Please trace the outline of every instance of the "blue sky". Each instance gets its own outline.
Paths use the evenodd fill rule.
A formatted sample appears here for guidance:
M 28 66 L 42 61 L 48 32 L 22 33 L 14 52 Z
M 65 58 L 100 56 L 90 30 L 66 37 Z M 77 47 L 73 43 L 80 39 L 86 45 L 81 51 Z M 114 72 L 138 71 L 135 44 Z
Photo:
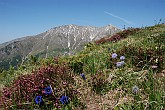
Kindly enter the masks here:
M 161 18 L 164 23 L 165 19 L 165 12 L 164 14 L 165 6 L 165 0 L 0 0 L 0 43 L 2 43 L 17 38 L 33 35 L 35 35 L 57 26 L 71 24 L 82 25 L 99 26 L 105 26 L 111 24 L 122 29 L 124 25 L 127 27 L 135 27 L 150 26 L 158 23 Z

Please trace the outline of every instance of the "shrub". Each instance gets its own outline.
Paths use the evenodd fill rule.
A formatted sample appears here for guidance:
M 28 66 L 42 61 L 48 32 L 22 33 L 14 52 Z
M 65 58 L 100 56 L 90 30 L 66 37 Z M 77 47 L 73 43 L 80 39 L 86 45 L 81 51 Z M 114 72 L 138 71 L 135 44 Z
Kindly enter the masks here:
M 77 98 L 77 90 L 72 86 L 74 82 L 74 80 L 70 71 L 69 67 L 65 64 L 61 65 L 53 65 L 55 66 L 50 65 L 46 67 L 42 67 L 37 70 L 32 72 L 32 74 L 28 74 L 19 76 L 17 79 L 12 82 L 11 86 L 7 87 L 5 87 L 3 91 L 3 95 L 1 99 L 2 101 L 3 107 L 7 109 L 11 109 L 11 108 L 15 107 L 18 109 L 25 109 L 27 106 L 28 105 L 35 108 L 37 107 L 41 107 L 46 108 L 44 107 L 50 108 L 54 108 L 52 107 L 58 108 L 62 106 L 62 103 L 60 102 L 60 98 L 63 96 L 67 95 L 68 96 L 68 100 L 72 101 L 73 100 L 75 101 Z M 42 103 L 43 104 L 40 104 L 40 100 Z M 41 100 L 42 97 L 43 102 Z M 23 105 L 28 104 L 25 106 Z M 37 103 L 37 104 L 34 103 L 38 102 Z
M 125 30 L 124 30 L 113 35 L 109 37 L 104 37 L 100 39 L 95 41 L 96 44 L 103 44 L 107 42 L 115 42 L 127 37 L 129 35 L 130 35 L 134 34 L 140 30 L 140 28 L 130 28 Z

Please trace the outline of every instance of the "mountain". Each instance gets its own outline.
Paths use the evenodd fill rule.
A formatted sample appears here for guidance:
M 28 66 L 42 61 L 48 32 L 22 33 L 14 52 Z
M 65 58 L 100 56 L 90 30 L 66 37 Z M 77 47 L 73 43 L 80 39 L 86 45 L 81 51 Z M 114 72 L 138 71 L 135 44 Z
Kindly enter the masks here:
M 63 25 L 65 26 L 61 26 L 53 28 L 47 31 L 40 34 L 34 36 L 30 36 L 17 39 L 16 39 L 12 41 L 1 44 L 0 45 L 0 68 L 4 67 L 8 68 L 11 63 L 12 66 L 16 66 L 19 63 L 24 59 L 30 55 L 34 55 L 38 57 L 45 57 L 61 55 L 69 54 L 69 55 L 81 50 L 86 43 L 99 39 L 106 36 L 114 34 L 120 31 L 122 31 L 121 30 L 111 25 L 106 26 L 102 27 L 87 26 L 69 25 Z

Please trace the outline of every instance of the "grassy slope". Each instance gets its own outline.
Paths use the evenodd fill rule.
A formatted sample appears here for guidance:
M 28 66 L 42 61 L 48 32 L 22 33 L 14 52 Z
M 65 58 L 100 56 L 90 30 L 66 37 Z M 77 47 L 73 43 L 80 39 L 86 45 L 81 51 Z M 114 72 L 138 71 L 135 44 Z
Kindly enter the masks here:
M 108 37 L 106 37 L 106 42 L 98 44 L 92 43 L 87 44 L 82 52 L 78 53 L 74 56 L 60 57 L 59 62 L 66 62 L 71 68 L 71 73 L 74 80 L 74 88 L 80 92 L 80 95 L 78 95 L 78 99 L 85 105 L 88 110 L 109 110 L 113 109 L 118 110 L 122 109 L 127 110 L 135 109 L 140 110 L 146 109 L 147 110 L 160 110 L 165 108 L 165 60 L 165 25 L 155 25 L 157 26 L 148 27 L 141 29 L 134 33 L 130 34 L 118 41 L 114 42 L 109 42 Z M 10 80 L 16 79 L 16 75 L 21 74 L 31 73 L 30 71 L 43 65 L 54 64 L 54 60 L 51 58 L 45 60 L 34 62 L 34 65 L 29 65 L 24 68 L 22 67 L 17 71 L 10 69 L 8 72 L 4 71 L 1 74 L 1 85 L 10 85 Z M 119 57 L 123 55 L 126 57 L 124 66 L 117 68 L 115 63 L 120 61 Z M 80 78 L 79 73 L 84 73 L 86 77 L 85 81 Z M 112 59 L 111 56 L 113 53 L 117 53 L 118 55 L 117 59 Z M 138 92 L 133 94 L 133 87 L 137 86 Z M 153 70 L 152 66 L 157 66 L 157 68 Z M 74 109 L 81 109 L 75 106 Z
M 113 42 L 109 42 L 98 45 L 89 44 L 87 48 L 80 53 L 74 56 L 70 57 L 69 62 L 73 63 L 73 65 L 79 64 L 79 62 L 83 62 L 83 67 L 78 67 L 87 75 L 89 80 L 91 80 L 92 74 L 98 74 L 101 70 L 101 74 L 106 74 L 100 77 L 106 77 L 100 79 L 109 81 L 107 82 L 109 83 L 98 92 L 105 95 L 100 96 L 94 95 L 100 98 L 94 98 L 87 104 L 88 108 L 89 108 L 95 105 L 95 109 L 96 108 L 103 109 L 112 109 L 116 107 L 116 109 L 122 108 L 127 109 L 147 109 L 147 105 L 148 106 L 155 106 L 148 109 L 160 109 L 165 106 L 163 103 L 165 103 L 165 98 L 164 100 L 165 92 L 165 78 L 164 69 L 165 65 L 165 60 L 160 58 L 165 58 L 165 25 L 157 25 L 153 27 L 147 27 L 138 31 L 136 34 L 131 35 L 126 38 L 114 43 Z M 122 68 L 115 68 L 115 64 L 118 60 L 114 61 L 110 58 L 112 53 L 117 53 L 119 56 L 124 55 L 126 58 L 126 65 Z M 136 101 L 136 95 L 132 95 L 132 87 L 136 85 L 141 89 L 138 94 L 138 98 Z M 154 65 L 159 65 L 156 70 L 150 69 Z M 92 102 L 94 105 L 90 105 Z M 103 87 L 104 84 L 101 83 Z M 124 104 L 122 103 L 127 102 Z M 98 79 L 99 81 L 99 76 Z M 82 87 L 85 88 L 87 87 Z M 89 97 L 90 99 L 90 94 Z

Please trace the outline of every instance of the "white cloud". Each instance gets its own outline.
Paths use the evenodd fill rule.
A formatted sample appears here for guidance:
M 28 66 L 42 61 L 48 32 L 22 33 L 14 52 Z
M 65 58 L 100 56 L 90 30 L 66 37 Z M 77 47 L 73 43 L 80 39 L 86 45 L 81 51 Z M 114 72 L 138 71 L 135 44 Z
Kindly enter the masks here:
M 104 13 L 116 18 L 117 18 L 128 24 L 134 24 L 134 23 L 123 18 L 118 16 L 106 11 L 104 11 Z

